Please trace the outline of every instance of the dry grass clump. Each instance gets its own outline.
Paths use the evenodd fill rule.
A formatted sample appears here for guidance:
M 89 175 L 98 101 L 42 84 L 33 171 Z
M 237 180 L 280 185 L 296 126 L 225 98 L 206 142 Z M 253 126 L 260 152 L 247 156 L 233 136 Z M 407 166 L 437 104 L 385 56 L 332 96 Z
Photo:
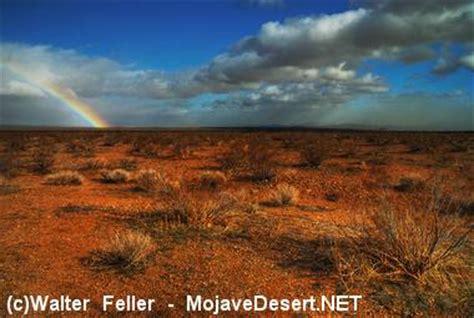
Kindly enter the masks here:
M 276 206 L 286 206 L 296 204 L 298 200 L 299 192 L 297 188 L 287 184 L 280 184 L 271 192 L 270 199 L 270 204 Z
M 84 177 L 82 175 L 75 171 L 62 171 L 47 176 L 46 179 L 46 183 L 52 185 L 80 185 L 84 182 Z
M 334 249 L 334 257 L 342 284 L 348 293 L 362 290 L 374 304 L 385 308 L 400 316 L 410 316 L 423 313 L 430 315 L 461 315 L 468 314 L 469 300 L 472 296 L 472 270 L 468 265 L 467 257 L 472 257 L 472 250 L 469 245 L 469 236 L 470 230 L 463 226 L 462 220 L 454 216 L 443 216 L 437 212 L 436 202 L 422 210 L 412 208 L 399 209 L 389 206 L 385 206 L 370 215 L 370 222 L 358 228 L 343 231 L 344 243 Z
M 239 211 L 239 207 L 238 203 L 233 196 L 222 193 L 214 196 L 204 197 L 195 193 L 187 191 L 183 188 L 179 188 L 168 194 L 164 199 L 165 211 L 169 220 L 194 228 L 210 228 L 217 225 L 226 226 L 229 219 Z
M 260 208 L 258 197 L 258 196 L 248 191 L 242 189 L 242 190 L 236 192 L 231 194 L 226 194 L 231 196 L 236 203 L 237 206 L 240 211 L 251 214 L 256 213 Z
M 108 167 L 109 167 L 109 163 L 106 160 L 99 158 L 95 159 L 90 159 L 83 162 L 79 169 L 84 171 L 97 170 L 104 169 Z
M 147 235 L 137 232 L 129 231 L 125 233 L 116 234 L 105 247 L 102 248 L 93 252 L 91 256 L 86 263 L 91 267 L 98 270 L 108 270 L 125 274 L 131 274 L 144 269 L 150 260 L 155 249 L 152 238 Z
M 102 180 L 105 183 L 125 183 L 129 181 L 130 179 L 130 173 L 122 169 L 116 169 L 112 170 L 105 170 L 101 172 Z
M 136 189 L 140 191 L 149 192 L 157 192 L 165 194 L 168 194 L 176 190 L 175 188 L 179 187 L 179 183 L 171 181 L 166 175 L 160 173 L 153 169 L 146 169 L 144 170 L 140 170 L 135 177 Z
M 221 187 L 227 182 L 227 178 L 225 174 L 221 172 L 206 172 L 200 176 L 198 182 L 200 189 L 216 190 Z

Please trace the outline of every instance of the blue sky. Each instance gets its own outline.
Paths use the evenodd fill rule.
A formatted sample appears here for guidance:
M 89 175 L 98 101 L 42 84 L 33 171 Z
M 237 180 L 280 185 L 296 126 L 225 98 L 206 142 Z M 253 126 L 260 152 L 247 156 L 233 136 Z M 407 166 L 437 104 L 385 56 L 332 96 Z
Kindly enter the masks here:
M 468 1 L 459 0 L 447 2 L 441 0 L 410 2 L 399 0 L 363 1 L 305 1 L 261 0 L 193 1 L 21 1 L 3 0 L 1 4 L 2 81 L 1 86 L 2 124 L 69 125 L 88 125 L 81 119 L 65 112 L 46 117 L 44 112 L 61 108 L 60 102 L 37 85 L 12 73 L 9 64 L 22 65 L 40 78 L 53 82 L 88 104 L 112 125 L 149 126 L 308 125 L 312 126 L 351 125 L 385 126 L 414 129 L 472 129 L 474 49 L 473 38 L 473 5 Z M 396 122 L 393 115 L 398 100 L 417 110 L 410 112 L 410 116 L 420 116 L 407 127 L 401 110 Z M 425 104 L 441 97 L 445 102 L 431 109 Z M 439 122 L 440 114 L 449 114 L 450 109 L 456 110 L 445 123 Z M 378 118 L 368 118 L 367 111 L 375 108 Z M 431 116 L 437 120 L 426 120 Z
M 320 13 L 331 13 L 343 11 L 348 8 L 348 1 L 321 1 L 316 7 L 313 1 L 296 1 L 284 6 L 259 6 L 237 1 L 138 1 L 134 2 L 94 1 L 17 1 L 7 0 L 2 6 L 2 40 L 9 42 L 22 42 L 32 44 L 47 44 L 63 48 L 74 48 L 85 54 L 111 57 L 125 64 L 132 64 L 142 68 L 157 68 L 169 71 L 190 67 L 195 67 L 205 63 L 243 37 L 254 33 L 266 21 L 283 20 L 288 17 L 307 16 Z

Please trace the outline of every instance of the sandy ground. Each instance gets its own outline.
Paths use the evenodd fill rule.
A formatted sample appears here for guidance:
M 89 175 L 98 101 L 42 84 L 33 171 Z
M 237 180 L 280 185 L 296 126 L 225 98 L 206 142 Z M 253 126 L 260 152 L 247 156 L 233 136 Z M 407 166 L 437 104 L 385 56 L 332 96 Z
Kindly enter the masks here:
M 101 183 L 99 170 L 80 171 L 86 179 L 80 186 L 54 186 L 45 183 L 45 176 L 32 172 L 29 168 L 38 139 L 51 135 L 57 148 L 54 171 L 76 169 L 85 161 L 100 158 L 111 164 L 125 158 L 136 158 L 137 170 L 151 168 L 164 172 L 172 179 L 191 183 L 204 172 L 218 170 L 217 157 L 235 141 L 253 136 L 239 132 L 184 132 L 168 133 L 171 145 L 159 146 L 167 154 L 175 139 L 190 140 L 192 155 L 184 159 L 173 156 L 160 156 L 149 158 L 139 154 L 130 154 L 130 143 L 125 139 L 112 146 L 104 146 L 102 134 L 94 137 L 95 155 L 88 157 L 66 151 L 66 144 L 83 137 L 73 133 L 27 133 L 27 149 L 19 151 L 17 157 L 22 163 L 19 174 L 8 181 L 15 186 L 15 191 L 5 191 L 0 197 L 0 313 L 5 313 L 7 295 L 46 295 L 91 298 L 88 316 L 104 315 L 101 309 L 102 294 L 110 294 L 120 298 L 129 295 L 156 299 L 155 311 L 143 315 L 151 317 L 165 316 L 180 317 L 184 315 L 185 294 L 239 298 L 260 294 L 275 298 L 290 298 L 337 293 L 336 274 L 331 262 L 328 239 L 337 233 L 337 226 L 362 220 L 364 211 L 375 208 L 383 195 L 396 204 L 405 204 L 413 196 L 395 191 L 392 186 L 403 176 L 415 176 L 427 183 L 436 176 L 443 176 L 443 184 L 472 199 L 473 179 L 473 134 L 314 133 L 280 132 L 260 133 L 275 151 L 276 181 L 257 183 L 232 175 L 221 191 L 233 192 L 244 190 L 257 202 L 261 203 L 257 212 L 243 216 L 236 221 L 236 229 L 230 232 L 209 231 L 188 233 L 184 230 L 151 230 L 158 249 L 144 271 L 131 275 L 124 275 L 106 271 L 96 271 L 84 265 L 83 259 L 106 244 L 113 235 L 131 228 L 147 231 L 154 225 L 137 223 L 134 217 L 160 203 L 159 196 L 134 191 L 133 182 L 122 184 Z M 334 140 L 332 155 L 317 169 L 301 166 L 297 145 L 313 138 Z M 275 207 L 264 204 L 269 194 L 280 183 L 289 183 L 300 190 L 299 204 L 288 207 Z M 90 207 L 84 211 L 68 212 L 62 211 L 68 205 Z M 2 132 L 5 153 L 5 145 L 17 134 Z M 137 138 L 162 135 L 155 133 L 137 133 Z M 296 140 L 296 145 L 285 146 L 284 139 Z M 413 144 L 430 146 L 413 152 Z M 336 194 L 337 201 L 328 200 L 327 194 Z M 168 303 L 176 304 L 174 309 L 167 308 Z M 459 150 L 453 144 L 463 145 Z

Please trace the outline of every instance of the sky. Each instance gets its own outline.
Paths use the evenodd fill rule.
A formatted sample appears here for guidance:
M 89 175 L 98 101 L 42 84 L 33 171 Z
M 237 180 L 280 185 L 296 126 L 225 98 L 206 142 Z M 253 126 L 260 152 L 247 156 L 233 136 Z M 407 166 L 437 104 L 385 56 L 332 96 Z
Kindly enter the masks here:
M 94 127 L 128 126 L 153 127 L 289 126 L 377 128 L 420 130 L 473 130 L 474 80 L 474 5 L 471 0 L 430 0 L 422 1 L 400 0 L 239 0 L 117 1 L 1 0 L 0 5 L 0 126 L 14 125 Z

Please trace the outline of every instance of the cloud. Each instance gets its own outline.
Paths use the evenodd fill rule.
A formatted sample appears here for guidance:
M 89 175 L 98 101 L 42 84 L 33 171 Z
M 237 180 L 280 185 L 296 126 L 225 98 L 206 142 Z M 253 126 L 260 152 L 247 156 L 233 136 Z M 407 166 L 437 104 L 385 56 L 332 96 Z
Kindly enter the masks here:
M 468 1 L 453 0 L 448 2 L 436 0 L 421 4 L 417 1 L 363 1 L 361 8 L 336 14 L 312 16 L 264 23 L 256 35 L 246 37 L 237 42 L 231 49 L 213 58 L 208 64 L 197 70 L 169 74 L 157 70 L 137 69 L 106 58 L 84 56 L 76 51 L 53 48 L 48 46 L 32 46 L 8 43 L 2 44 L 2 64 L 20 63 L 33 72 L 69 88 L 81 97 L 92 97 L 108 95 L 137 96 L 160 99 L 186 97 L 212 92 L 216 93 L 229 92 L 257 87 L 263 83 L 274 83 L 315 81 L 332 77 L 336 80 L 349 80 L 355 76 L 356 69 L 362 61 L 369 59 L 397 59 L 408 64 L 431 59 L 435 55 L 429 44 L 455 42 L 469 44 L 473 42 L 474 5 Z M 438 59 L 433 73 L 446 74 L 460 66 L 469 67 L 469 57 L 453 63 L 445 51 Z
M 432 59 L 435 55 L 435 53 L 433 49 L 428 46 L 416 46 L 418 47 L 408 48 L 410 49 L 401 50 L 396 53 L 395 59 L 399 60 L 406 64 L 411 64 Z
M 387 94 L 376 95 L 371 98 L 357 101 L 352 103 L 352 105 L 343 109 L 339 108 L 323 114 L 319 124 L 326 126 L 359 127 L 372 127 L 398 129 L 421 130 L 450 130 L 471 131 L 474 129 L 472 103 L 471 97 L 460 91 L 454 91 L 449 93 L 429 94 L 419 92 L 395 95 Z
M 442 53 L 438 59 L 432 71 L 435 74 L 440 75 L 444 75 L 452 73 L 459 69 L 460 67 L 464 67 L 469 70 L 474 71 L 474 52 L 460 57 L 453 54 L 445 47 Z
M 295 69 L 294 78 L 306 70 L 334 67 L 345 61 L 349 67 L 357 66 L 365 58 L 388 59 L 397 58 L 408 63 L 432 58 L 433 54 L 426 46 L 435 42 L 449 42 L 472 43 L 474 37 L 472 32 L 474 5 L 468 1 L 458 1 L 434 1 L 432 6 L 427 4 L 421 5 L 416 1 L 387 1 L 377 2 L 367 1 L 369 6 L 336 14 L 290 19 L 283 22 L 269 22 L 264 24 L 257 35 L 246 37 L 233 46 L 231 50 L 218 56 L 197 75 L 196 80 L 203 81 L 225 83 L 229 86 L 261 81 L 277 81 L 280 70 L 290 68 Z
M 169 93 L 170 79 L 164 77 L 162 72 L 151 70 L 138 70 L 103 57 L 90 57 L 82 55 L 76 51 L 55 48 L 43 45 L 32 46 L 14 43 L 2 43 L 1 47 L 4 78 L 1 83 L 3 90 L 11 78 L 18 78 L 18 74 L 13 71 L 12 65 L 21 65 L 22 69 L 27 69 L 29 74 L 71 89 L 77 95 L 83 97 L 89 97 L 109 95 L 138 96 L 150 96 L 158 98 L 165 98 Z
M 0 95 L 24 96 L 45 97 L 45 93 L 40 89 L 27 83 L 15 80 L 12 80 L 7 82 L 0 86 Z
M 58 102 L 50 98 L 41 97 L 30 95 L 9 95 L 0 95 L 1 106 L 0 109 L 0 121 L 2 125 L 31 125 L 54 126 L 72 126 L 83 124 L 85 123 L 77 116 L 58 104 Z
M 8 101 L 8 120 L 15 121 L 13 113 L 20 118 L 26 117 L 15 110 L 14 99 L 22 111 L 38 105 L 40 99 L 48 99 L 42 90 L 12 71 L 9 65 L 21 65 L 34 75 L 48 80 L 70 90 L 80 98 L 88 100 L 113 124 L 173 124 L 180 123 L 201 125 L 205 123 L 212 125 L 209 118 L 224 123 L 267 123 L 306 123 L 307 118 L 312 118 L 317 125 L 328 114 L 344 112 L 344 107 L 353 100 L 374 95 L 382 103 L 406 102 L 411 105 L 424 102 L 437 104 L 432 110 L 444 114 L 447 107 L 426 96 L 391 98 L 378 98 L 390 93 L 390 86 L 372 70 L 368 72 L 362 67 L 367 61 L 376 60 L 399 61 L 406 65 L 431 60 L 434 65 L 432 72 L 441 76 L 454 72 L 460 68 L 474 69 L 473 39 L 474 7 L 471 1 L 457 0 L 409 1 L 403 0 L 355 1 L 357 8 L 341 13 L 292 18 L 282 21 L 271 21 L 263 24 L 256 34 L 245 37 L 198 69 L 171 73 L 150 69 L 140 69 L 103 57 L 85 56 L 74 50 L 67 50 L 44 45 L 31 45 L 16 43 L 1 43 L 2 79 L 0 83 L 1 102 Z M 202 104 L 199 110 L 189 101 L 204 94 L 212 94 L 220 97 Z M 252 1 L 259 5 L 278 4 L 282 1 Z M 31 116 L 43 117 L 33 110 Z M 429 112 L 429 108 L 420 108 L 420 112 Z M 401 114 L 398 118 L 401 124 L 405 122 Z M 440 53 L 433 48 L 442 46 Z M 445 102 L 458 102 L 448 98 Z M 454 55 L 453 44 L 458 49 Z
M 248 4 L 260 7 L 280 7 L 284 4 L 284 0 L 245 0 L 244 2 L 248 3 Z
M 474 52 L 472 52 L 469 54 L 464 56 L 459 59 L 459 63 L 467 68 L 468 68 L 473 71 L 474 71 Z

